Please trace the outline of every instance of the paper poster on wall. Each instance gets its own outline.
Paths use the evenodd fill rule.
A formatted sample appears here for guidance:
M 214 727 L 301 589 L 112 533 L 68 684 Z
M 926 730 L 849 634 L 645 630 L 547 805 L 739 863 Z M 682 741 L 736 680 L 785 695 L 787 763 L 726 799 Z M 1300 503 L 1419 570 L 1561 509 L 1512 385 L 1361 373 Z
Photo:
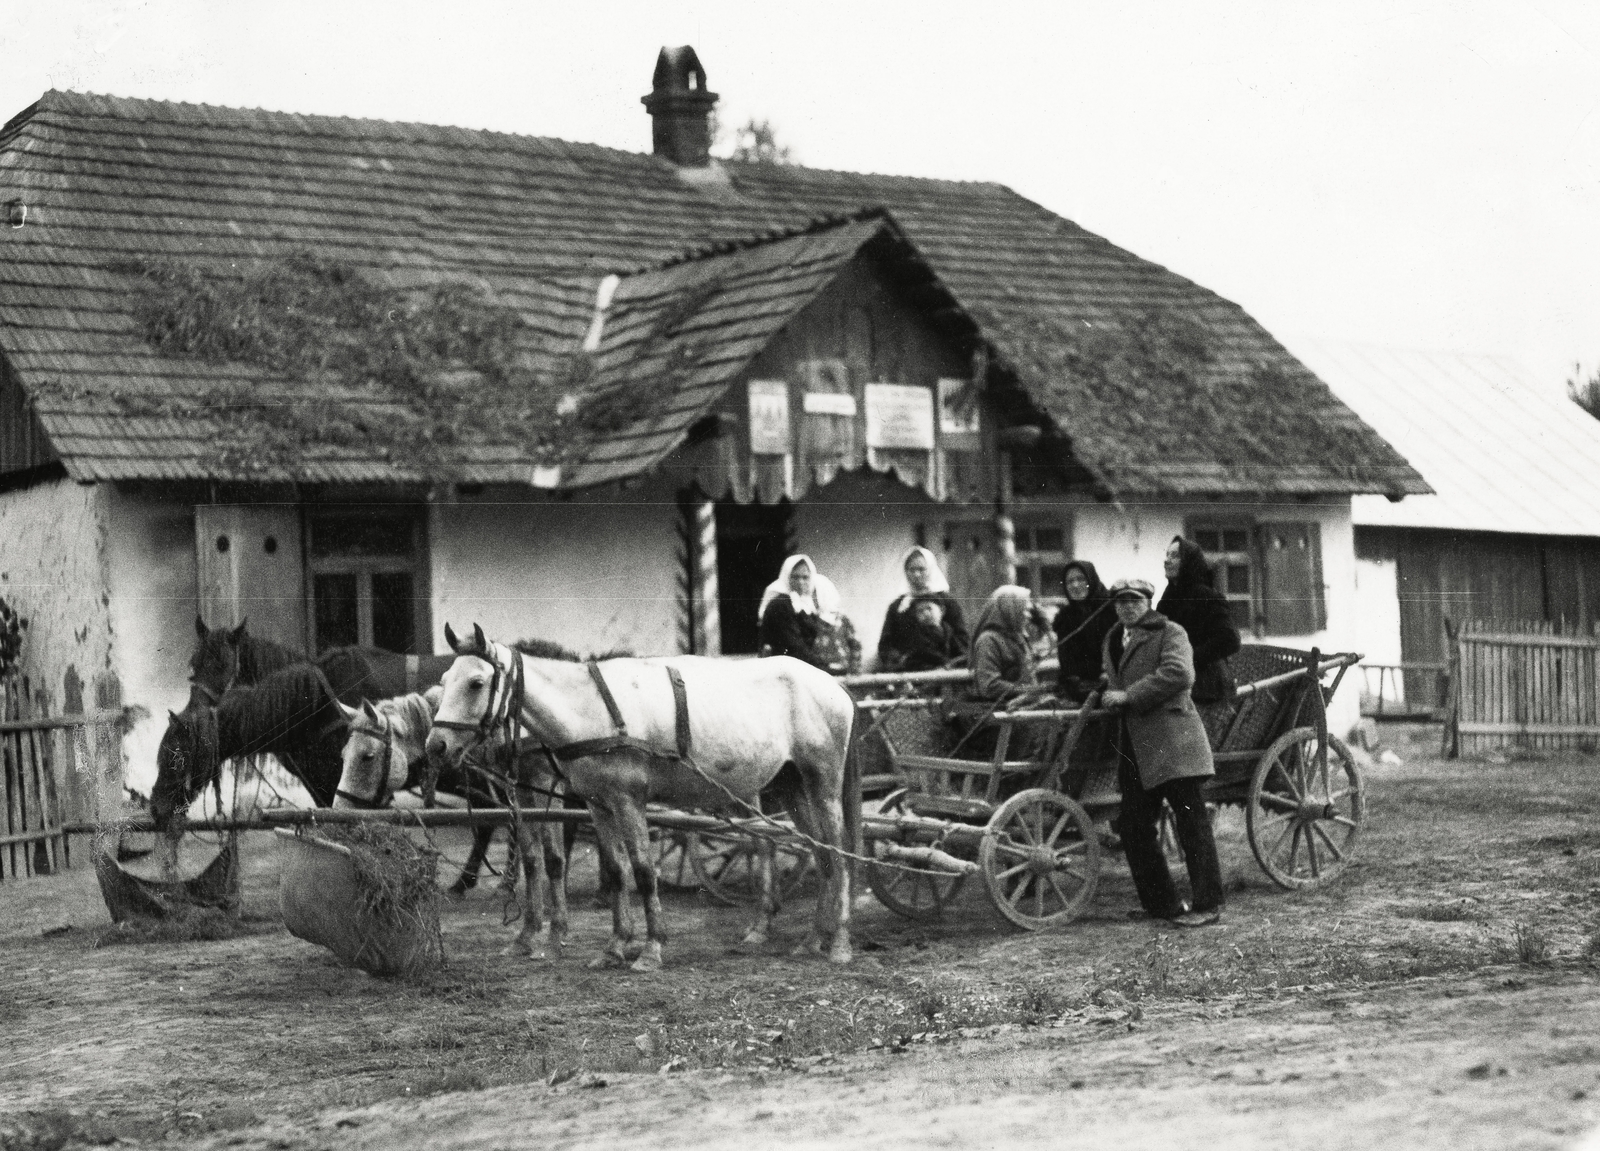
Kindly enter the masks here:
M 753 381 L 749 382 L 750 449 L 753 454 L 784 455 L 791 451 L 791 438 L 789 420 L 788 385 L 785 381 Z
M 937 381 L 940 415 L 940 432 L 948 434 L 976 433 L 980 431 L 979 407 L 975 393 L 968 380 L 961 379 L 942 378 Z
M 866 437 L 868 448 L 931 450 L 934 445 L 933 397 L 929 389 L 922 387 L 869 382 L 865 389 L 866 413 Z

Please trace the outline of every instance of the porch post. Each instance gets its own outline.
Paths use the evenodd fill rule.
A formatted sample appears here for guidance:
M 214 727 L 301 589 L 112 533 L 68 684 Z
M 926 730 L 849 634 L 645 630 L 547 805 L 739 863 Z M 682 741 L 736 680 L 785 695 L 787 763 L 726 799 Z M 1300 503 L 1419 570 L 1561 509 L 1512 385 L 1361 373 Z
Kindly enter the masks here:
M 719 655 L 721 650 L 717 541 L 715 503 L 697 492 L 684 497 L 682 504 L 686 592 L 680 622 L 680 645 L 685 651 L 702 655 Z

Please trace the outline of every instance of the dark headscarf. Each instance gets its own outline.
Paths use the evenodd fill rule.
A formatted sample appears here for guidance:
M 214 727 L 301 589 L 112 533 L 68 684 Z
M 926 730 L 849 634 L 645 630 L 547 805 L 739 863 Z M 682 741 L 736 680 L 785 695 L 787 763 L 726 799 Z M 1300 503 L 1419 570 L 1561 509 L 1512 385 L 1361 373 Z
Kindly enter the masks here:
M 1103 638 L 1117 622 L 1115 613 L 1111 610 L 1109 593 L 1091 562 L 1075 560 L 1067 564 L 1063 575 L 1075 568 L 1081 571 L 1090 585 L 1087 597 L 1079 602 L 1069 599 L 1058 608 L 1051 627 L 1057 638 L 1057 652 L 1060 663 L 1057 682 L 1070 698 L 1082 698 L 1101 675 L 1101 650 Z
M 1193 649 L 1196 681 L 1192 693 L 1195 702 L 1210 702 L 1227 698 L 1233 690 L 1233 678 L 1224 661 L 1240 649 L 1241 639 L 1225 596 L 1215 588 L 1215 571 L 1199 546 L 1186 538 L 1179 536 L 1173 538 L 1179 547 L 1179 570 L 1177 576 L 1167 583 L 1156 610 L 1185 629 Z

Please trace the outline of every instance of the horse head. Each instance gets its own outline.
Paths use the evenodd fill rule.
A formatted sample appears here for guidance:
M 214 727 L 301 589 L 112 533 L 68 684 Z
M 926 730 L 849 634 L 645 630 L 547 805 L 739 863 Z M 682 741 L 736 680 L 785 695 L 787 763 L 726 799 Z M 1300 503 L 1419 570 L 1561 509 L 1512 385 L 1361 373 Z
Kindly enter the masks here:
M 337 808 L 376 808 L 388 806 L 396 792 L 407 785 L 413 749 L 419 748 L 427 731 L 411 731 L 416 722 L 407 716 L 407 698 L 385 702 L 376 707 L 366 700 L 359 709 L 338 704 L 350 728 L 342 753 L 342 768 L 333 804 Z
M 157 758 L 158 775 L 151 789 L 150 811 L 157 830 L 166 831 L 175 817 L 186 810 L 204 788 L 218 778 L 220 766 L 217 750 L 215 709 L 191 705 L 181 713 L 169 712 L 169 724 L 158 747 Z
M 488 730 L 500 692 L 509 688 L 499 656 L 479 625 L 474 624 L 472 638 L 461 641 L 447 623 L 444 636 L 458 657 L 441 679 L 442 694 L 426 744 L 428 759 L 435 770 L 458 766 L 466 752 L 493 737 Z
M 198 614 L 195 621 L 198 643 L 190 659 L 192 689 L 191 702 L 214 706 L 220 701 L 222 694 L 238 680 L 240 671 L 240 650 L 247 632 L 247 620 L 243 620 L 235 627 L 209 629 Z

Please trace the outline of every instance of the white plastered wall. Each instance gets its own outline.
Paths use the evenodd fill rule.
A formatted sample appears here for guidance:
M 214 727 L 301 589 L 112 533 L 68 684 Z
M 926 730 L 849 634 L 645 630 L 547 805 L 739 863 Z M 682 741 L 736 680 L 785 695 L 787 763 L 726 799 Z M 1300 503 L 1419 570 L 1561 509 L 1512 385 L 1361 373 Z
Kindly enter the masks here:
M 60 711 L 64 702 L 64 681 L 70 667 L 81 681 L 84 707 L 96 707 L 95 683 L 114 671 L 106 535 L 104 488 L 62 478 L 0 495 L 0 595 L 29 622 L 22 644 L 21 668 L 36 689 L 47 690 L 53 709 Z M 85 798 L 92 794 L 92 781 L 81 781 Z M 74 814 L 92 815 L 91 809 Z
M 556 641 L 585 654 L 621 647 L 645 656 L 678 652 L 679 539 L 677 506 L 612 492 L 565 500 L 463 501 L 430 505 L 430 573 L 435 652 L 448 652 L 443 629 L 448 622 L 459 632 L 478 622 L 489 636 L 504 641 L 532 637 Z
M 112 662 L 124 687 L 124 702 L 142 707 L 148 714 L 133 725 L 125 741 L 127 785 L 147 794 L 156 775 L 155 753 L 168 721 L 167 710 L 182 710 L 189 697 L 189 659 L 195 644 L 194 621 L 197 609 L 194 514 L 190 506 L 102 485 L 106 521 Z
M 928 503 L 833 504 L 800 502 L 796 505 L 793 526 L 798 549 L 812 557 L 820 571 L 833 581 L 841 594 L 842 608 L 854 626 L 870 668 L 888 605 L 906 590 L 900 562 L 906 550 L 915 544 L 918 524 L 939 524 L 949 513 L 940 505 Z
M 1158 598 L 1166 583 L 1163 567 L 1165 550 L 1173 536 L 1183 533 L 1185 518 L 1199 514 L 1234 513 L 1261 523 L 1314 521 L 1320 525 L 1323 585 L 1327 618 L 1327 629 L 1310 635 L 1245 635 L 1245 640 L 1308 649 L 1314 646 L 1324 651 L 1358 651 L 1361 637 L 1357 599 L 1354 542 L 1350 501 L 1346 498 L 1313 503 L 1264 504 L 1208 502 L 1204 504 L 1130 503 L 1119 507 L 1108 504 L 1078 505 L 1074 510 L 1074 556 L 1093 562 L 1106 585 L 1123 576 L 1144 579 L 1156 586 Z M 1330 731 L 1342 735 L 1359 721 L 1359 673 L 1349 672 L 1329 707 Z

